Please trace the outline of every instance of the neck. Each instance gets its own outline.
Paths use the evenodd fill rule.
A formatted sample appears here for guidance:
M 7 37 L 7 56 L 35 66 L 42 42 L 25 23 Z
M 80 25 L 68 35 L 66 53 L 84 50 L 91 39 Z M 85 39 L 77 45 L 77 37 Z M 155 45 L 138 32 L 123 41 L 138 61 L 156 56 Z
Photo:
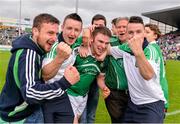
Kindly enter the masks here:
M 32 35 L 31 38 L 34 43 L 38 45 L 37 40 L 37 38 L 34 38 L 36 37 Z

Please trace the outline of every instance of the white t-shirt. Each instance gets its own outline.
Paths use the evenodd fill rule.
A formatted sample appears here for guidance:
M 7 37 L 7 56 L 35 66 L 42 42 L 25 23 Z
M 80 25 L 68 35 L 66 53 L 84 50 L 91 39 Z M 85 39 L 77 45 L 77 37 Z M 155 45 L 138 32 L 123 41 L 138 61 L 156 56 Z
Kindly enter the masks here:
M 145 104 L 155 102 L 160 100 L 165 101 L 164 95 L 160 84 L 160 58 L 158 58 L 158 54 L 157 54 L 155 49 L 152 46 L 148 45 L 145 49 L 147 50 L 144 50 L 146 58 L 148 59 L 148 61 L 151 65 L 152 66 L 155 73 L 155 74 L 152 79 L 148 80 L 148 81 L 144 79 L 141 75 L 137 66 L 136 65 L 136 61 L 135 56 L 132 55 L 120 49 L 120 47 L 112 47 L 110 50 L 110 52 L 114 58 L 123 58 L 124 67 L 128 82 L 128 87 L 131 99 L 132 102 L 137 105 Z
M 76 59 L 78 48 L 79 47 L 73 49 L 71 54 L 70 57 L 63 62 L 57 73 L 54 77 L 47 81 L 44 82 L 47 83 L 53 83 L 53 82 L 58 80 L 62 78 L 64 74 L 64 72 L 67 67 L 67 66 L 72 65 L 74 64 Z M 55 43 L 52 48 L 51 50 L 46 56 L 43 60 L 42 66 L 46 65 L 52 61 L 55 57 L 57 53 L 56 54 L 56 49 L 59 42 L 55 42 Z

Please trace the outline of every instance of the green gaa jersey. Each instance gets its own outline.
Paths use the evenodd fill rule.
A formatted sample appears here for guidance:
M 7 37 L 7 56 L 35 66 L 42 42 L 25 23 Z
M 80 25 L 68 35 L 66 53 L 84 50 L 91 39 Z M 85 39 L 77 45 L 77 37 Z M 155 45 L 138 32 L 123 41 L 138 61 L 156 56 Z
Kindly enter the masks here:
M 49 83 L 53 83 L 53 82 L 58 80 L 63 77 L 64 73 L 65 70 L 67 66 L 72 65 L 74 64 L 76 57 L 78 53 L 78 48 L 79 44 L 73 43 L 75 44 L 71 45 L 72 51 L 71 55 L 63 62 L 56 75 L 52 78 L 47 81 L 44 82 Z M 51 62 L 56 56 L 57 55 L 57 51 L 56 50 L 57 46 L 59 43 L 57 40 L 53 45 L 50 52 L 46 54 L 45 58 L 43 59 L 43 63 L 42 65 L 44 66 Z
M 80 81 L 74 85 L 73 85 L 67 90 L 68 94 L 72 95 L 73 96 L 86 96 L 86 95 L 88 92 L 90 88 L 91 83 L 93 83 L 93 81 L 99 73 L 100 73 L 104 66 L 104 63 L 102 62 L 97 61 L 95 58 L 90 55 L 84 58 L 79 55 L 76 58 L 75 64 L 74 65 L 77 69 L 80 74 Z
M 115 58 L 111 56 L 107 56 L 106 60 L 105 61 L 105 66 L 108 68 L 105 68 L 105 74 L 106 72 L 105 81 L 106 85 L 110 88 L 113 89 L 126 90 L 128 88 L 127 85 L 127 80 L 124 69 L 123 60 L 122 58 L 115 59 Z M 111 46 L 116 46 L 121 45 L 121 44 L 118 38 L 114 36 L 113 36 L 110 41 Z
M 112 47 L 110 51 L 112 55 L 116 58 L 121 58 L 123 57 L 124 68 L 128 79 L 128 87 L 131 99 L 134 104 L 139 105 L 143 104 L 150 103 L 160 100 L 167 102 L 165 95 L 167 94 L 167 83 L 166 85 L 163 81 L 162 83 L 163 77 L 162 75 L 166 73 L 164 71 L 163 64 L 162 55 L 160 51 L 156 45 L 151 43 L 146 46 L 148 47 L 144 47 L 144 43 L 143 42 L 144 53 L 146 57 L 146 58 L 151 65 L 155 73 L 155 77 L 154 75 L 153 78 L 149 80 L 145 80 L 141 75 L 139 71 L 138 67 L 136 63 L 136 59 L 132 52 L 131 53 L 130 49 L 127 44 L 124 44 L 117 47 Z
M 169 103 L 168 90 L 168 84 L 165 74 L 166 72 L 165 71 L 164 62 L 161 50 L 157 43 L 155 42 L 157 41 L 154 41 L 149 43 L 151 47 L 155 48 L 155 50 L 153 50 L 157 52 L 153 52 L 152 52 L 154 56 L 156 54 L 154 53 L 158 54 L 155 56 L 159 57 L 157 58 L 160 62 L 160 84 L 163 91 L 164 96 L 166 100 L 165 108 L 168 108 L 169 107 Z M 127 44 L 125 44 L 121 46 L 120 49 L 121 49 L 127 52 L 131 52 L 131 51 Z
M 161 50 L 159 46 L 157 45 L 156 41 L 149 43 L 152 44 L 156 49 L 159 55 L 160 59 L 160 82 L 162 89 L 164 93 L 164 95 L 166 99 L 167 103 L 165 104 L 165 108 L 168 108 L 169 106 L 168 99 L 169 101 L 168 94 L 168 83 L 165 75 L 165 71 L 164 62 Z

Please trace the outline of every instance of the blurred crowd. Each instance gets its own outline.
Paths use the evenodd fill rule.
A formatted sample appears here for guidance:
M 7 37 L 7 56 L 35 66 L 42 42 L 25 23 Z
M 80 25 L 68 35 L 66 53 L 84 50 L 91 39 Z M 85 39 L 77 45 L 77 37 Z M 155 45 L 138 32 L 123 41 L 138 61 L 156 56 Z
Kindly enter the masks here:
M 162 36 L 162 37 L 159 38 L 158 43 L 159 44 L 161 49 L 162 49 L 163 57 L 164 55 L 164 60 L 171 59 L 178 59 L 178 56 L 180 56 L 180 31 L 174 31 L 176 32 L 171 32 L 167 34 Z

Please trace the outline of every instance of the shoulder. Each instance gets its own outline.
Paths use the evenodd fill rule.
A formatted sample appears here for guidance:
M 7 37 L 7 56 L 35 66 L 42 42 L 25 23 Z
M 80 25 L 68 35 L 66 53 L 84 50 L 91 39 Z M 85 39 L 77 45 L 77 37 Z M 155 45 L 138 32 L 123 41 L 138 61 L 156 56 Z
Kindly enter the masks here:
M 149 59 L 147 60 L 157 60 L 159 58 L 159 54 L 156 48 L 153 44 L 149 44 L 144 50 L 144 52 L 145 56 Z

